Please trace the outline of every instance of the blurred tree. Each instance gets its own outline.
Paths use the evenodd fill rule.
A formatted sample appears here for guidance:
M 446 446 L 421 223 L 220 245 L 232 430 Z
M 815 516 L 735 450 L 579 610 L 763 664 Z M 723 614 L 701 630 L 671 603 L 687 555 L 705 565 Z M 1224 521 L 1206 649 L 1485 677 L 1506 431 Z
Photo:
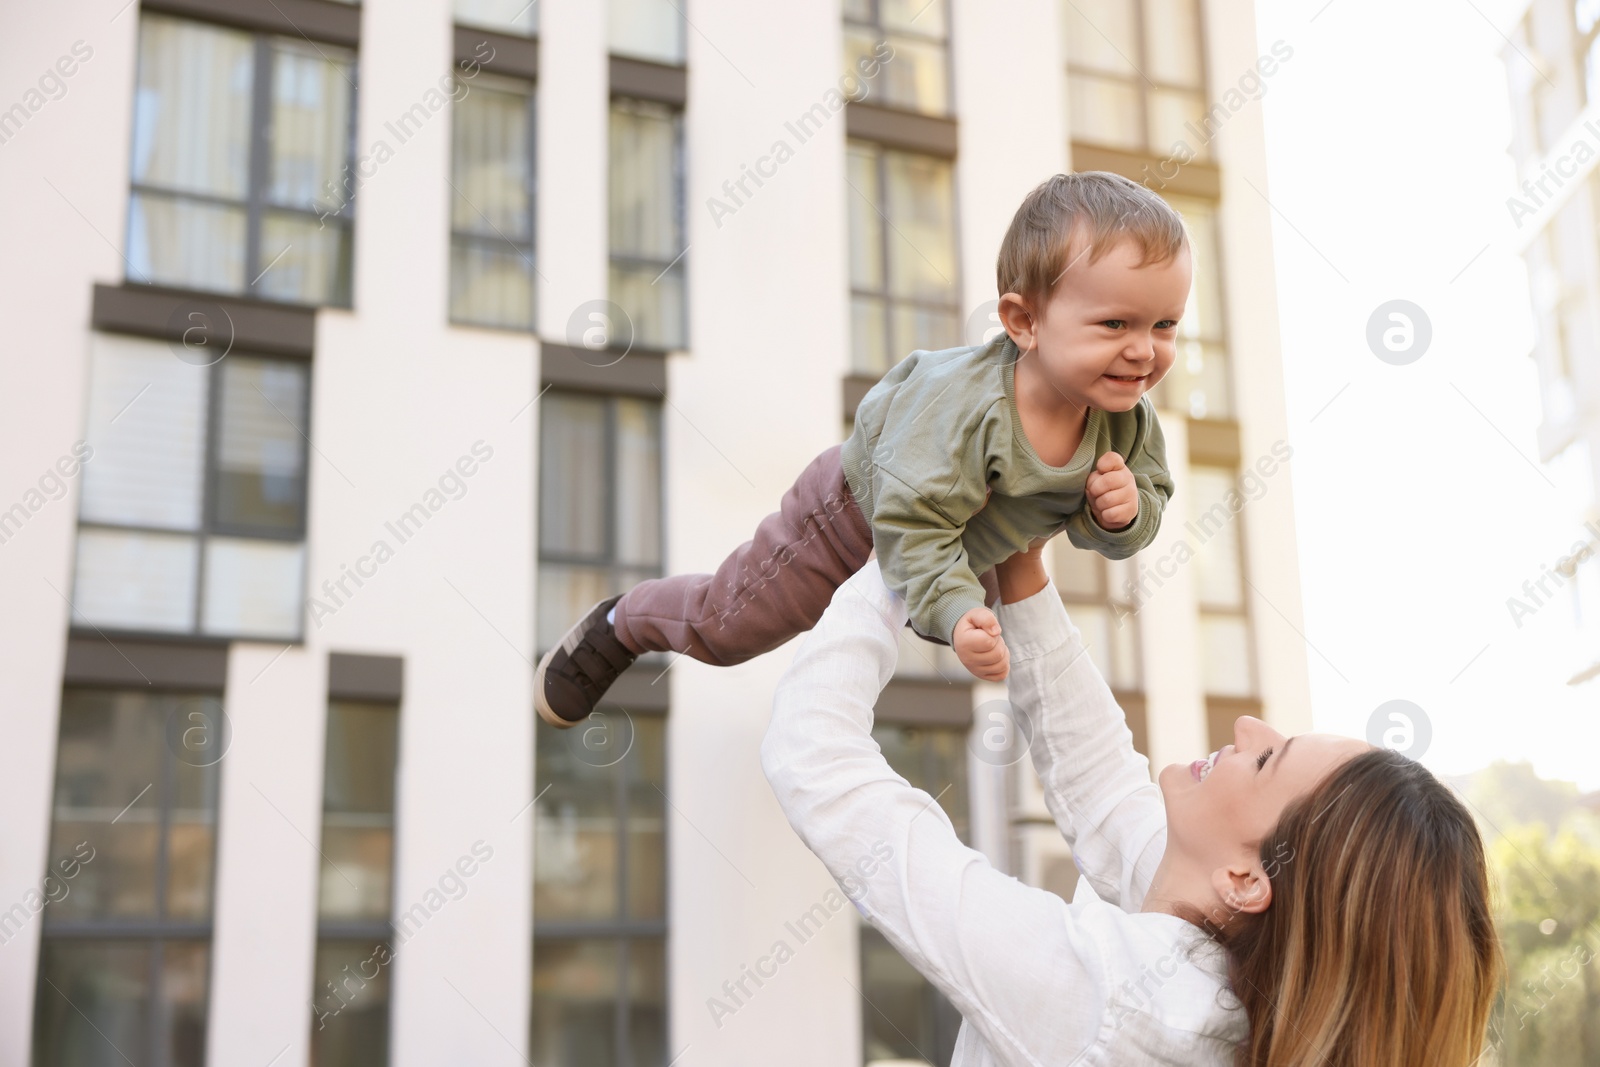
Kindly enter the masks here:
M 1481 821 L 1496 891 L 1497 926 L 1507 961 L 1507 980 L 1492 1023 L 1494 1062 L 1510 1067 L 1600 1067 L 1600 820 L 1571 783 L 1541 780 L 1527 764 L 1497 763 L 1462 784 L 1462 790 Z

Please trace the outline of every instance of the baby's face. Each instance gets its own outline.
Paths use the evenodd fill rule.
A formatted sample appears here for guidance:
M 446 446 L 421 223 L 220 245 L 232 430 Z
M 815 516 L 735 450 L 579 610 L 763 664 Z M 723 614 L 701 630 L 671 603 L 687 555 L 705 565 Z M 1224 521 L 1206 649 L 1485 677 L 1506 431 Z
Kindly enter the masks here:
M 1138 267 L 1139 250 L 1132 240 L 1122 240 L 1091 265 L 1086 255 L 1079 255 L 1058 280 L 1036 323 L 1038 356 L 1045 375 L 1073 403 L 1112 412 L 1130 410 L 1168 371 L 1174 363 L 1178 321 L 1184 311 L 1191 284 L 1191 258 L 1186 248 L 1170 261 Z

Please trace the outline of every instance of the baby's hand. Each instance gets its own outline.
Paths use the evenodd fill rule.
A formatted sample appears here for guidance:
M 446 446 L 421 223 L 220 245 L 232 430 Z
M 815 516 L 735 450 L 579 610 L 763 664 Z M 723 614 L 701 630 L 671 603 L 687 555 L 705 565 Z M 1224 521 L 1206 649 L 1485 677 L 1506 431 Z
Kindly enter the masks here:
M 1086 481 L 1085 490 L 1095 522 L 1104 530 L 1117 531 L 1130 525 L 1138 516 L 1139 496 L 1134 476 L 1118 453 L 1108 451 L 1100 459 Z
M 976 677 L 982 680 L 996 682 L 1004 680 L 1008 674 L 1009 652 L 1001 636 L 1001 627 L 993 612 L 983 606 L 969 610 L 957 622 L 952 637 L 952 645 L 962 664 Z

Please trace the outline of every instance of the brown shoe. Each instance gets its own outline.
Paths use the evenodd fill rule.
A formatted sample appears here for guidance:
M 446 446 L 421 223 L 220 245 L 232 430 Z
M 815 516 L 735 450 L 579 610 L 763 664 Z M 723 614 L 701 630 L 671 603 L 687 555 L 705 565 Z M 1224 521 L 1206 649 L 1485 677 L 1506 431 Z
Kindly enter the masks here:
M 542 719 L 556 728 L 568 728 L 585 719 L 596 707 L 612 684 L 639 657 L 619 641 L 605 614 L 622 598 L 618 595 L 601 601 L 592 607 L 539 662 L 534 679 L 536 709 Z

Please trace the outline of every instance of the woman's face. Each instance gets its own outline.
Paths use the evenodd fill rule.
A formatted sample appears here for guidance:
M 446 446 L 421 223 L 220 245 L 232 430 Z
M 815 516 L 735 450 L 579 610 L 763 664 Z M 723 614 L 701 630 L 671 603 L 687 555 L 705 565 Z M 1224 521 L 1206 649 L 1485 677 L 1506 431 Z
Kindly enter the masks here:
M 1372 747 L 1359 740 L 1330 734 L 1302 734 L 1289 738 L 1259 719 L 1244 715 L 1235 721 L 1233 743 L 1191 764 L 1171 764 L 1161 772 L 1158 780 L 1168 817 L 1168 851 L 1175 849 L 1207 869 L 1224 866 L 1255 855 L 1263 838 L 1276 826 L 1286 806 L 1316 785 L 1343 762 Z

